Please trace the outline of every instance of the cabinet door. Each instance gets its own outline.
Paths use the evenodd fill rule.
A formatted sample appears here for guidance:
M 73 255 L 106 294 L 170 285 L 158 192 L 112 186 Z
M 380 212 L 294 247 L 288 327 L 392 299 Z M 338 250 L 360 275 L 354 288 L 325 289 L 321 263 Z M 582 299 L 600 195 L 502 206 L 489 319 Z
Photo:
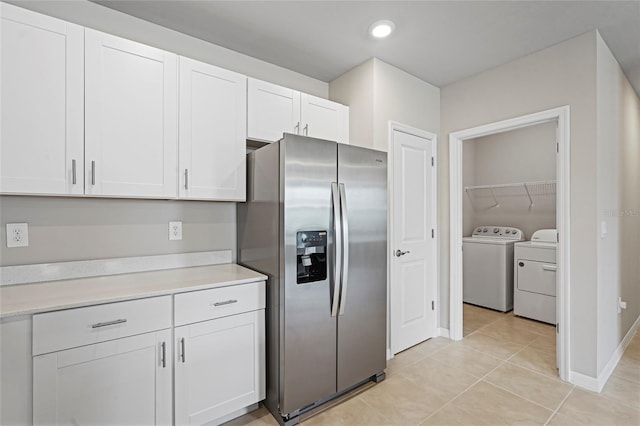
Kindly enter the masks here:
M 285 132 L 299 134 L 300 130 L 300 92 L 291 89 L 254 79 L 248 78 L 247 139 L 269 142 L 279 141 Z
M 171 330 L 163 330 L 47 354 L 34 357 L 33 396 L 35 425 L 66 424 L 93 425 L 148 425 L 172 423 L 172 361 Z
M 176 347 L 175 370 L 175 423 L 179 425 L 199 425 L 214 420 L 264 399 L 265 395 L 265 354 L 264 309 L 175 328 Z
M 86 28 L 85 48 L 86 138 L 85 151 L 86 193 L 94 195 L 152 197 L 176 197 L 177 181 L 177 58 L 174 54 Z
M 182 198 L 245 201 L 246 139 L 246 77 L 239 74 L 180 56 L 180 120 L 180 146 L 179 153 L 180 189 L 179 193 Z
M 335 141 L 342 143 L 348 143 L 349 121 L 349 109 L 345 106 L 331 101 L 306 94 L 301 94 L 301 134 L 307 136 Z
M 0 3 L 1 25 L 0 47 L 1 57 L 1 84 L 0 193 L 83 194 L 83 143 L 84 133 L 83 120 L 84 66 L 83 61 L 84 31 L 82 27 L 7 4 Z

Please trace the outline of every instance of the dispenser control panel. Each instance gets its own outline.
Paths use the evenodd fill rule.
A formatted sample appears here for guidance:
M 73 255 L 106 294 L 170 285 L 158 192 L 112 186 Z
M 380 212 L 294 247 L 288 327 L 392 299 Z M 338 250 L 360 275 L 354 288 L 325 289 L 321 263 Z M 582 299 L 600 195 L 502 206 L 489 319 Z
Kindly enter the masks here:
M 327 276 L 327 231 L 299 231 L 297 234 L 296 250 L 297 264 L 297 284 L 303 284 L 326 280 Z

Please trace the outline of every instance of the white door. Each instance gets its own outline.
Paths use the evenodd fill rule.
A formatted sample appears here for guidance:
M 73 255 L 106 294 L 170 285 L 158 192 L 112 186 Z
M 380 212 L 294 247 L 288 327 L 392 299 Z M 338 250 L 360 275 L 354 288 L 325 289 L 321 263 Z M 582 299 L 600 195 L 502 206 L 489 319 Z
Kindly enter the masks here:
M 288 133 L 299 134 L 300 128 L 300 92 L 284 87 L 251 78 L 249 78 L 247 85 L 247 97 L 248 101 L 247 110 L 247 139 L 271 142 L 280 140 L 285 132 Z
M 316 138 L 330 140 L 345 143 L 349 143 L 349 108 L 341 104 L 306 94 L 301 94 L 301 126 L 299 134 Z
M 184 57 L 180 57 L 180 108 L 179 161 L 180 183 L 179 194 L 181 198 L 246 201 L 246 77 L 242 75 Z
M 209 422 L 260 401 L 265 398 L 265 356 L 264 309 L 179 327 L 175 327 L 176 349 L 175 374 L 175 424 L 180 425 L 197 425 Z
M 70 424 L 85 425 L 170 425 L 172 421 L 172 363 L 171 330 L 164 330 L 46 354 L 33 357 L 33 399 L 34 425 Z
M 393 151 L 391 209 L 392 226 L 390 238 L 391 260 L 390 297 L 391 301 L 390 312 L 391 325 L 390 330 L 391 349 L 394 354 L 436 335 L 436 312 L 435 308 L 437 291 L 436 256 L 436 212 L 435 169 L 431 159 L 435 157 L 435 135 L 413 129 L 393 125 L 391 147 Z
M 86 130 L 85 155 L 86 193 L 95 195 L 151 197 L 175 197 L 177 193 L 176 159 L 177 151 L 177 55 L 138 43 L 92 30 L 85 29 L 85 120 Z
M 1 30 L 1 84 L 0 193 L 83 194 L 83 163 L 84 123 L 83 111 L 84 77 L 84 31 L 83 27 L 36 13 L 0 2 Z

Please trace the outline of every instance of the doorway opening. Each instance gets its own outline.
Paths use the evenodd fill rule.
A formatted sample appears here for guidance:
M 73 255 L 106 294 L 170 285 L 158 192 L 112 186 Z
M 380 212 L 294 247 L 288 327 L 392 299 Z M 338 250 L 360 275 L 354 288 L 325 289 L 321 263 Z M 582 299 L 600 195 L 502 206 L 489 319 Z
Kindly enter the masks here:
M 555 137 L 556 148 L 555 179 L 553 186 L 555 193 L 555 226 L 557 233 L 556 263 L 557 267 L 556 302 L 557 364 L 560 378 L 568 381 L 569 363 L 569 293 L 570 289 L 569 272 L 570 211 L 569 198 L 569 106 L 558 108 L 452 133 L 450 135 L 450 212 L 451 216 L 450 231 L 450 336 L 453 341 L 463 339 L 463 236 L 469 234 L 469 229 L 465 235 L 465 227 L 473 229 L 468 218 L 465 220 L 464 207 L 465 203 L 473 202 L 473 196 L 468 195 L 469 185 L 465 185 L 463 174 L 464 166 L 464 141 L 468 144 L 473 140 L 491 135 L 495 135 L 540 125 L 557 125 Z M 532 191 L 550 192 L 551 179 L 528 182 L 531 186 L 522 185 L 523 193 L 527 197 L 517 201 L 534 203 Z M 500 203 L 491 185 L 474 185 L 484 191 L 486 196 L 478 196 L 476 200 L 478 204 L 485 203 L 484 208 L 488 210 L 498 208 Z M 510 236 L 513 228 L 506 227 L 498 232 Z M 531 238 L 531 229 L 537 225 L 533 224 L 526 232 L 527 237 Z M 482 225 L 501 225 L 495 222 Z M 509 191 L 516 190 L 510 187 Z M 510 230 L 508 235 L 505 230 Z M 488 232 L 496 232 L 492 229 Z M 523 184 L 527 182 L 517 182 Z

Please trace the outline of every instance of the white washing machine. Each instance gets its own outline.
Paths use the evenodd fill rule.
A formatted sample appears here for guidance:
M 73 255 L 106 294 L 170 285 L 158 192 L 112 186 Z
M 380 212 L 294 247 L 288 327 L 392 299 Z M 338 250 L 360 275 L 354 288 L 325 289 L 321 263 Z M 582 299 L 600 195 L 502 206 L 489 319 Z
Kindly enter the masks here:
M 514 243 L 523 240 L 523 232 L 517 228 L 497 226 L 480 226 L 474 230 L 472 236 L 463 238 L 463 302 L 485 307 L 504 312 L 513 310 L 513 263 Z
M 531 241 L 522 242 L 515 244 L 514 253 L 514 274 L 515 278 L 514 299 L 514 314 L 520 316 L 556 325 L 556 257 L 557 233 L 555 229 L 543 229 L 535 232 L 532 236 Z

